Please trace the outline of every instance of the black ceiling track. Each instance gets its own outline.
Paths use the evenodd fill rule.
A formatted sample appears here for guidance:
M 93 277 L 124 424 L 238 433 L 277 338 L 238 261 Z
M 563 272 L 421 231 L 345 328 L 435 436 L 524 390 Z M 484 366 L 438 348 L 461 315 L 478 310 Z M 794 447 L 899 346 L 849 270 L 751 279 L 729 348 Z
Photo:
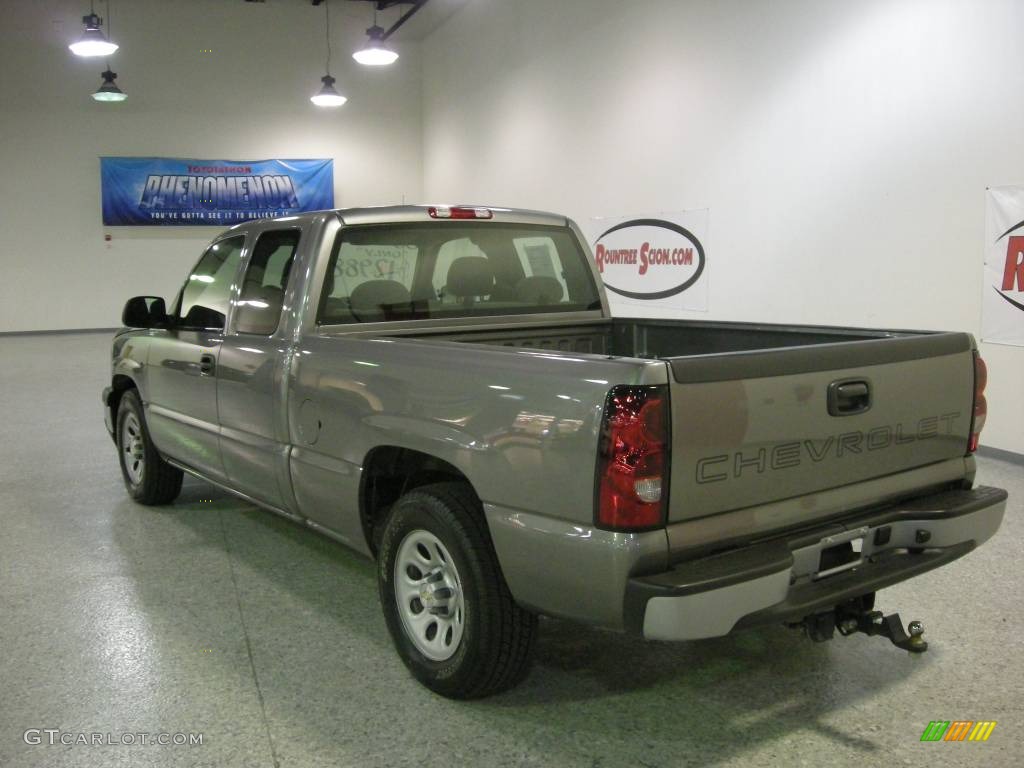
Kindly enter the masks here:
M 386 39 L 398 29 L 426 4 L 429 0 L 348 0 L 351 2 L 358 2 L 369 3 L 373 5 L 377 11 L 382 11 L 399 6 L 410 6 L 408 10 L 390 27 L 385 31 L 382 37 Z M 320 6 L 325 0 L 311 0 L 313 6 Z

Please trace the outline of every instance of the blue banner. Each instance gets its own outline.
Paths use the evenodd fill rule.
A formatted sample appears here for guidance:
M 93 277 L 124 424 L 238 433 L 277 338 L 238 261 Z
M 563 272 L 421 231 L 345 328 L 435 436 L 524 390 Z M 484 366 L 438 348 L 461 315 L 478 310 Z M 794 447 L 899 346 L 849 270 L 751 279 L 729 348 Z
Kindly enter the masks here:
M 232 161 L 172 158 L 100 157 L 103 224 L 108 226 L 199 225 L 227 226 L 251 219 L 272 218 L 334 207 L 333 180 L 333 160 L 327 159 Z

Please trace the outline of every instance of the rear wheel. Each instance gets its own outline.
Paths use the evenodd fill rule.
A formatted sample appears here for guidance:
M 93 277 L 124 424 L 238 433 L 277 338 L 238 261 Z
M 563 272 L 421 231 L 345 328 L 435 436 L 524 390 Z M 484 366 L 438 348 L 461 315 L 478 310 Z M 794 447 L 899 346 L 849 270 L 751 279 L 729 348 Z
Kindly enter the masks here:
M 502 576 L 478 500 L 470 487 L 457 483 L 440 483 L 415 490 L 398 499 L 389 513 L 378 553 L 378 580 L 385 619 L 400 656 L 415 677 L 428 688 L 447 697 L 460 699 L 479 698 L 511 688 L 523 679 L 528 672 L 537 630 L 537 617 L 515 604 Z
M 170 465 L 161 457 L 150 439 L 141 404 L 136 390 L 132 389 L 123 394 L 118 407 L 117 428 L 117 444 L 121 469 L 127 491 L 138 502 L 149 505 L 158 505 L 170 503 L 179 495 L 183 477 L 182 471 Z

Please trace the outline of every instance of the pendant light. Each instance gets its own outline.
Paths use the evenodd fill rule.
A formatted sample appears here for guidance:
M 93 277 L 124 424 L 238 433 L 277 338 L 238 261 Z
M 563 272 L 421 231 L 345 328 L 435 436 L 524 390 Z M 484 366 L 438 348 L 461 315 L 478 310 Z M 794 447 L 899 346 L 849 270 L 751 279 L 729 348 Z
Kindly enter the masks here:
M 92 95 L 93 99 L 100 102 L 120 102 L 127 99 L 127 94 L 120 90 L 115 81 L 117 74 L 111 71 L 108 64 L 107 69 L 101 74 L 103 81 L 101 85 Z
M 320 107 L 339 107 L 346 102 L 347 98 L 339 93 L 334 87 L 335 79 L 330 75 L 329 68 L 331 54 L 330 39 L 329 0 L 324 0 L 327 56 L 325 65 L 326 75 L 321 78 L 322 86 L 318 93 L 310 98 L 312 103 Z
M 353 53 L 353 57 L 359 64 L 367 66 L 385 66 L 394 63 L 399 57 L 398 53 L 393 50 L 386 42 L 384 29 L 377 25 L 377 7 L 375 3 L 374 8 L 374 24 L 367 30 L 368 40 L 363 48 Z
M 69 49 L 77 56 L 87 57 L 110 56 L 120 47 L 106 38 L 101 30 L 102 19 L 95 14 L 94 7 L 91 1 L 89 14 L 83 17 L 83 22 L 85 26 L 85 30 L 79 40 L 69 45 Z

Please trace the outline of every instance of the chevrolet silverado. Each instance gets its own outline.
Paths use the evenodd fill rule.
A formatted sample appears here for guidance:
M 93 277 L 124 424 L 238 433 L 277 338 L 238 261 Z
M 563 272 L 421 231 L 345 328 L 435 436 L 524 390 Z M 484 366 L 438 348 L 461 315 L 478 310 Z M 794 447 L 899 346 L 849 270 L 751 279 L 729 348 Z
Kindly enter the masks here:
M 975 451 L 986 414 L 985 367 L 969 334 L 612 317 L 596 264 L 577 226 L 564 216 L 523 210 L 457 206 L 406 206 L 329 211 L 237 225 L 215 239 L 189 274 L 168 312 L 162 297 L 131 298 L 113 342 L 112 377 L 102 403 L 129 495 L 142 504 L 170 504 L 188 472 L 376 559 L 383 615 L 400 657 L 419 681 L 444 696 L 473 699 L 512 687 L 526 675 L 541 613 L 665 641 L 714 637 L 766 623 L 789 623 L 818 640 L 859 631 L 884 636 L 908 651 L 925 650 L 921 626 L 872 609 L 877 590 L 949 563 L 992 537 L 1002 521 L 1006 492 L 974 485 Z

